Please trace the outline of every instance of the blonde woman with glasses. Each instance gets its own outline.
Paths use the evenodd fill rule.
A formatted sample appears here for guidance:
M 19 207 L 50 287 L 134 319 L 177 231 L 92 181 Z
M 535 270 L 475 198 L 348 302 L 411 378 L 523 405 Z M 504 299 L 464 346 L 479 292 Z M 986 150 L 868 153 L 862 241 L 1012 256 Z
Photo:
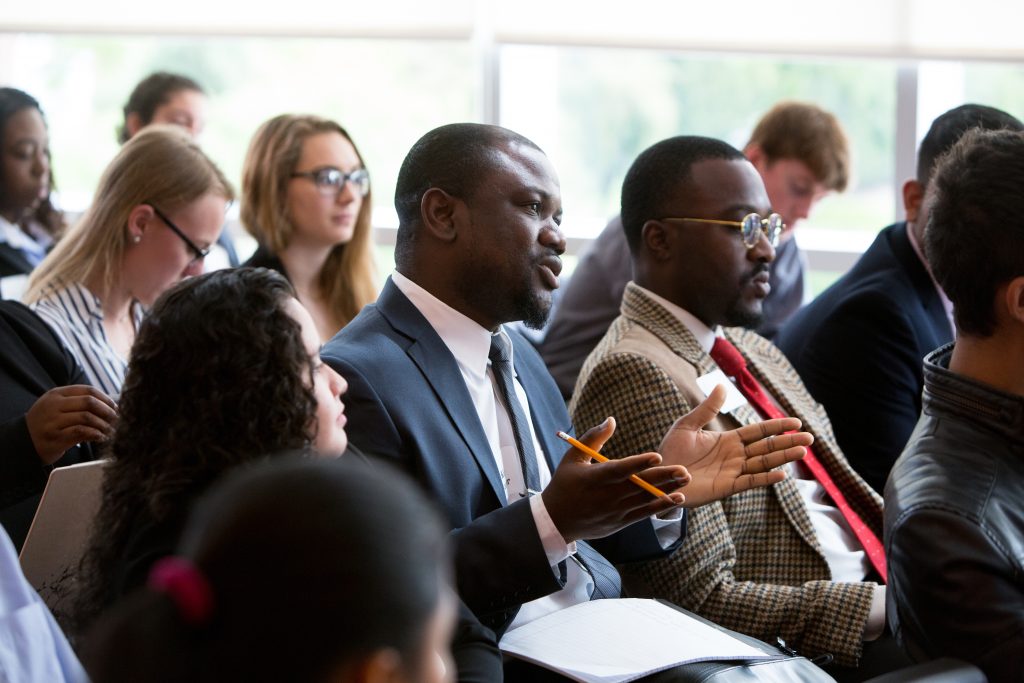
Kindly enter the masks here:
M 234 198 L 233 189 L 217 166 L 204 154 L 185 131 L 172 126 L 153 126 L 139 133 L 124 145 L 103 173 L 92 206 L 32 274 L 24 299 L 54 330 L 60 340 L 75 355 L 91 383 L 115 399 L 119 396 L 131 347 L 144 314 L 162 292 L 185 277 L 202 273 L 205 255 L 219 235 L 228 203 Z
M 263 124 L 252 139 L 244 164 L 242 182 L 241 219 L 247 230 L 255 237 L 260 247 L 245 265 L 267 267 L 279 271 L 291 281 L 302 304 L 310 311 L 322 341 L 329 340 L 377 295 L 372 247 L 370 179 L 362 158 L 348 133 L 334 121 L 308 115 L 280 115 Z

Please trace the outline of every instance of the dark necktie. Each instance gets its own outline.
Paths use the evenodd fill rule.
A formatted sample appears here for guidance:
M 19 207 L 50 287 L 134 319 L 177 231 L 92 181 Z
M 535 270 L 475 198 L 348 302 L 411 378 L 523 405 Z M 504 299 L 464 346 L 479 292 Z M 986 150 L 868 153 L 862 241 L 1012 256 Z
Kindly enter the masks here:
M 884 582 L 887 578 L 887 566 L 883 547 L 877 535 L 869 528 L 847 501 L 844 495 L 815 454 L 812 448 L 808 448 L 805 456 L 802 461 L 828 494 L 847 522 L 862 545 L 871 563 Z M 747 368 L 745 360 L 733 344 L 721 337 L 717 337 L 710 354 L 725 374 L 733 378 L 741 392 L 763 418 L 770 419 L 786 417 Z
M 504 402 L 513 432 L 527 489 L 531 492 L 539 492 L 541 488 L 537 457 L 529 427 L 528 418 L 516 394 L 511 356 L 511 342 L 501 333 L 492 335 L 489 356 L 496 385 Z M 582 568 L 589 573 L 594 581 L 594 593 L 592 598 L 618 597 L 621 591 L 618 573 L 600 554 L 583 541 L 578 541 L 577 546 L 577 558 Z
M 539 492 L 541 487 L 537 458 L 529 426 L 528 419 L 516 394 L 511 356 L 511 342 L 501 333 L 492 335 L 489 355 L 496 384 L 507 410 L 519 456 L 527 492 Z M 525 491 L 522 495 L 527 495 Z

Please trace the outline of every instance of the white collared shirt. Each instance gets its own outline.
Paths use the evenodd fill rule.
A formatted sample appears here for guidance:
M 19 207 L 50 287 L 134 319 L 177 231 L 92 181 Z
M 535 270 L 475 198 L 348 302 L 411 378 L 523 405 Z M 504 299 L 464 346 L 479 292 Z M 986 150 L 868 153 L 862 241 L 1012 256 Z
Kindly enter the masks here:
M 452 308 L 400 273 L 396 271 L 391 274 L 393 282 L 427 320 L 454 356 L 476 410 L 504 485 L 506 502 L 517 500 L 526 492 L 525 481 L 510 420 L 493 380 L 489 354 L 492 333 L 461 313 Z M 566 562 L 566 584 L 560 591 L 525 604 L 520 609 L 509 630 L 546 614 L 589 600 L 594 588 L 593 579 L 574 562 Z M 555 566 L 576 552 L 575 543 L 567 544 L 553 523 L 540 495 L 530 497 L 531 510 L 549 563 L 557 574 Z M 537 459 L 542 491 L 550 481 L 551 473 L 543 449 L 535 433 L 532 420 L 527 420 Z M 526 415 L 531 415 L 527 395 L 516 376 L 515 390 Z M 497 334 L 506 334 L 500 327 Z
M 0 216 L 0 243 L 5 243 L 21 252 L 30 263 L 34 266 L 38 265 L 46 255 L 48 248 L 53 244 L 53 238 L 34 221 L 28 224 L 28 233 L 20 227 Z
M 75 283 L 62 288 L 51 287 L 31 307 L 53 330 L 62 343 L 74 356 L 83 369 L 90 383 L 116 401 L 119 396 L 127 367 L 127 361 L 108 342 L 103 325 L 102 301 L 83 285 Z M 134 327 L 137 331 L 145 314 L 144 306 L 134 301 L 131 306 Z
M 34 267 L 42 261 L 53 242 L 52 237 L 35 222 L 31 222 L 28 227 L 29 235 L 18 226 L 0 216 L 0 244 L 6 244 L 21 253 L 26 260 Z M 13 299 L 20 299 L 27 287 L 28 274 L 15 274 L 0 277 L 0 298 Z

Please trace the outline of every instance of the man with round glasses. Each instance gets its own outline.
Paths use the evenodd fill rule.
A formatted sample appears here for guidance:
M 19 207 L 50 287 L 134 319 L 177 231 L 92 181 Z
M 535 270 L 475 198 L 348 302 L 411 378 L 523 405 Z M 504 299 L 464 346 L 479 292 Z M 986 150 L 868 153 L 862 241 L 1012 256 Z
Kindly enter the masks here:
M 835 116 L 815 105 L 802 102 L 784 101 L 777 104 L 759 120 L 744 151 L 762 177 L 773 210 L 783 217 L 786 224 L 776 245 L 776 256 L 769 271 L 771 294 L 762 302 L 763 318 L 756 331 L 770 339 L 807 299 L 806 258 L 793 237 L 794 229 L 826 194 L 844 191 L 849 177 L 849 152 L 846 137 Z M 570 397 L 583 362 L 618 313 L 623 291 L 633 272 L 620 217 L 615 216 L 586 250 L 557 302 L 539 347 L 545 362 L 566 399 Z
M 779 637 L 805 655 L 833 654 L 840 669 L 860 666 L 857 675 L 894 668 L 905 662 L 889 637 L 876 642 L 885 629 L 885 567 L 881 544 L 882 499 L 850 467 L 834 440 L 828 418 L 807 393 L 792 367 L 770 341 L 752 331 L 763 317 L 763 303 L 769 292 L 768 272 L 784 222 L 770 210 L 764 183 L 754 165 L 732 146 L 711 138 L 680 136 L 659 142 L 638 156 L 623 182 L 621 214 L 635 277 L 625 288 L 620 314 L 584 365 L 569 409 L 578 432 L 614 414 L 619 426 L 602 451 L 611 458 L 654 449 L 675 416 L 700 402 L 717 384 L 724 384 L 730 394 L 721 414 L 706 428 L 720 432 L 752 423 L 773 412 L 800 418 L 816 440 L 806 457 L 814 464 L 787 466 L 788 479 L 756 492 L 741 493 L 690 512 L 683 550 L 672 557 L 632 566 L 623 575 L 649 588 L 656 597 L 668 599 L 725 626 L 771 642 Z

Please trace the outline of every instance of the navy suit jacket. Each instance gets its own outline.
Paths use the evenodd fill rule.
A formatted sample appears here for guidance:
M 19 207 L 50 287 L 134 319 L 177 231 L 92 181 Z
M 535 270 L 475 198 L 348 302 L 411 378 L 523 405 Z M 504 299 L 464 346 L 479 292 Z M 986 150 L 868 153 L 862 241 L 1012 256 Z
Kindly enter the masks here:
M 923 359 L 926 354 L 952 340 L 952 330 L 935 285 L 909 242 L 906 223 L 899 223 L 883 229 L 851 270 L 802 310 L 784 327 L 775 341 L 794 366 L 810 393 L 825 407 L 839 443 L 850 464 L 878 493 L 882 492 L 891 467 L 905 446 L 920 416 L 923 384 Z
M 369 305 L 322 349 L 322 359 L 346 378 L 350 388 L 343 397 L 348 418 L 346 430 L 352 443 L 368 454 L 392 461 L 416 480 L 438 502 L 454 530 L 456 575 L 460 596 L 485 624 L 501 633 L 524 603 L 559 590 L 563 584 L 548 563 L 527 499 L 506 503 L 503 483 L 475 408 L 453 355 L 426 319 L 389 279 L 376 304 Z M 521 335 L 507 329 L 513 343 L 515 369 L 528 397 L 534 429 L 553 472 L 566 448 L 555 435 L 558 430 L 571 432 L 572 424 L 558 390 L 536 351 Z M 594 545 L 617 560 L 630 561 L 662 556 L 676 548 L 662 549 L 650 523 L 644 520 Z

